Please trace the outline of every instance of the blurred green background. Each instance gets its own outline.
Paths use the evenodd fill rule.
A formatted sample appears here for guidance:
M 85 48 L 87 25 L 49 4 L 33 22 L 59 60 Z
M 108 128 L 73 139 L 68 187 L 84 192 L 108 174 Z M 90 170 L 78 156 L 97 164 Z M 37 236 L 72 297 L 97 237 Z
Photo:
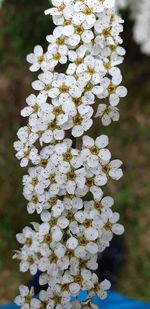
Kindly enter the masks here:
M 20 168 L 15 156 L 12 144 L 16 138 L 15 133 L 23 122 L 19 115 L 19 111 L 25 104 L 25 99 L 31 92 L 31 81 L 34 77 L 28 70 L 28 65 L 25 60 L 26 54 L 33 50 L 34 45 L 39 44 L 46 46 L 45 36 L 51 32 L 53 26 L 49 16 L 45 17 L 43 13 L 49 5 L 47 0 L 33 0 L 4 0 L 4 4 L 0 10 L 0 128 L 0 303 L 6 302 L 12 299 L 16 294 L 20 283 L 25 283 L 28 279 L 28 275 L 20 274 L 17 261 L 12 261 L 13 250 L 18 248 L 15 238 L 15 234 L 20 231 L 34 219 L 26 213 L 26 204 L 21 192 L 22 190 L 21 179 L 25 171 Z M 128 12 L 122 12 L 125 19 L 124 43 L 127 53 L 122 69 L 124 77 L 124 83 L 128 89 L 129 93 L 126 99 L 120 104 L 121 118 L 119 123 L 113 124 L 108 128 L 103 128 L 97 122 L 95 129 L 96 134 L 103 132 L 110 135 L 110 145 L 114 157 L 122 159 L 124 163 L 124 178 L 118 183 L 109 183 L 109 191 L 116 199 L 116 208 L 121 214 L 121 220 L 126 229 L 125 238 L 127 250 L 127 261 L 120 271 L 117 289 L 126 295 L 149 301 L 150 281 L 150 248 L 149 244 L 150 234 L 150 210 L 149 206 L 150 196 L 150 179 L 149 175 L 150 163 L 150 83 L 149 75 L 150 65 L 150 58 L 141 54 L 140 49 L 132 40 L 132 25 L 128 18 Z

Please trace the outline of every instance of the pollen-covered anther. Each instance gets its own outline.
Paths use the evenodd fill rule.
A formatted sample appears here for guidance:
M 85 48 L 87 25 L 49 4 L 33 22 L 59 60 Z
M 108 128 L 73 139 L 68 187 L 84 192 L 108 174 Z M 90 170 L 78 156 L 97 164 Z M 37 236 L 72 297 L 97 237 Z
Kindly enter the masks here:
M 115 85 L 111 84 L 110 84 L 108 88 L 108 92 L 111 94 L 115 92 L 117 87 Z

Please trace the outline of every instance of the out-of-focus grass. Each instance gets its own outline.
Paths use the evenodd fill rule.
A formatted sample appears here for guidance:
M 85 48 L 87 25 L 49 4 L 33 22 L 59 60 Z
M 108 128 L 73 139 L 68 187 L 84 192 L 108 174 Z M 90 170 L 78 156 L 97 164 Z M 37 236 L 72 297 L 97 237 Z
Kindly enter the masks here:
M 35 0 L 25 1 L 27 0 L 5 0 L 2 8 L 0 12 L 0 66 L 4 66 L 7 63 L 14 63 L 17 65 L 25 63 L 25 57 L 27 53 L 31 52 L 31 51 L 36 43 L 41 44 L 45 47 L 46 43 L 44 39 L 45 35 L 49 33 L 52 26 L 50 16 L 44 19 L 44 10 L 50 6 L 47 0 L 38 0 L 38 4 Z
M 19 282 L 24 282 L 28 279 L 25 275 L 21 275 L 18 270 L 18 263 L 11 260 L 14 249 L 18 248 L 15 238 L 15 234 L 21 231 L 24 226 L 28 225 L 29 221 L 33 221 L 33 217 L 28 216 L 26 212 L 26 204 L 21 193 L 22 189 L 21 180 L 22 176 L 25 172 L 19 167 L 19 163 L 15 159 L 12 144 L 16 138 L 15 134 L 18 128 L 23 124 L 23 120 L 19 116 L 19 111 L 25 104 L 25 97 L 31 93 L 31 75 L 28 71 L 24 59 L 26 53 L 33 49 L 34 45 L 38 43 L 45 44 L 45 36 L 51 32 L 52 26 L 49 21 L 49 18 L 44 17 L 43 12 L 47 6 L 47 1 L 38 0 L 38 5 L 33 1 L 20 0 L 18 5 L 18 0 L 5 0 L 4 6 L 1 12 L 0 47 L 1 51 L 0 56 L 3 55 L 3 61 L 1 62 L 0 83 L 0 112 L 1 116 L 0 127 L 0 216 L 0 266 L 1 270 L 0 287 L 0 302 L 8 301 L 15 295 Z M 121 118 L 119 123 L 114 123 L 108 128 L 103 128 L 97 120 L 93 134 L 94 136 L 102 132 L 110 135 L 110 146 L 114 158 L 121 158 L 124 162 L 124 178 L 118 183 L 110 182 L 108 190 L 115 198 L 116 202 L 115 207 L 121 214 L 121 220 L 124 224 L 126 228 L 125 236 L 127 251 L 127 260 L 120 273 L 118 279 L 118 290 L 126 295 L 149 300 L 150 280 L 150 250 L 149 246 L 150 232 L 149 228 L 150 222 L 150 213 L 149 204 L 150 198 L 149 175 L 150 161 L 149 163 L 150 151 L 150 124 L 149 120 L 150 112 L 150 106 L 149 102 L 150 94 L 149 68 L 150 62 L 149 58 L 141 55 L 138 47 L 133 44 L 131 37 L 131 26 L 127 23 L 124 35 L 124 39 L 127 51 L 127 55 L 123 67 L 124 81 L 128 88 L 129 92 L 128 97 L 120 103 Z

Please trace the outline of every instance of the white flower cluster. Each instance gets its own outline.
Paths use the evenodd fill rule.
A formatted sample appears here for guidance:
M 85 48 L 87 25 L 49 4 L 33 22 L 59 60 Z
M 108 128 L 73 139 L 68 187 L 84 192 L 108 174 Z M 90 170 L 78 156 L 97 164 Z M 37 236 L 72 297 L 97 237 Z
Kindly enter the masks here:
M 133 31 L 133 35 L 135 42 L 141 46 L 141 51 L 145 54 L 150 55 L 150 1 L 148 0 L 116 0 L 116 5 L 118 10 L 123 8 L 128 7 L 130 11 L 131 18 L 134 22 Z
M 134 16 L 134 9 L 132 6 L 132 14 L 134 19 L 135 19 L 135 23 L 133 32 L 134 38 L 137 43 L 141 45 L 141 49 L 144 54 L 150 55 L 150 1 L 148 0 L 141 0 L 143 1 L 139 1 L 135 14 L 135 18 Z
M 0 8 L 1 8 L 4 0 L 0 0 Z
M 127 91 L 125 87 L 120 85 L 122 81 L 122 76 L 118 66 L 123 60 L 124 50 L 120 45 L 122 41 L 120 34 L 123 29 L 123 20 L 115 13 L 115 1 L 109 0 L 100 1 L 96 0 L 52 0 L 53 8 L 47 9 L 46 14 L 52 14 L 53 21 L 56 26 L 52 35 L 47 35 L 48 49 L 46 53 L 41 46 L 36 46 L 33 53 L 27 56 L 31 72 L 41 70 L 37 80 L 32 83 L 33 89 L 39 91 L 38 95 L 32 94 L 27 98 L 27 106 L 21 111 L 21 115 L 28 118 L 27 125 L 19 129 L 17 135 L 19 140 L 14 143 L 18 158 L 22 167 L 29 165 L 28 173 L 23 178 L 23 194 L 28 203 L 27 208 L 29 214 L 36 212 L 40 215 L 40 223 L 32 222 L 32 227 L 25 227 L 21 233 L 17 234 L 17 240 L 22 246 L 21 250 L 16 252 L 14 258 L 20 259 L 20 271 L 24 272 L 29 271 L 34 276 L 39 269 L 42 273 L 38 282 L 42 285 L 48 284 L 48 291 L 41 291 L 37 300 L 34 296 L 34 291 L 20 285 L 20 294 L 16 299 L 17 305 L 24 309 L 54 309 L 71 309 L 71 295 L 76 298 L 73 306 L 77 308 L 97 308 L 92 299 L 95 294 L 104 299 L 110 286 L 110 282 L 105 280 L 99 284 L 97 275 L 93 272 L 97 269 L 97 253 L 105 250 L 109 244 L 114 234 L 121 235 L 125 229 L 118 222 L 120 215 L 112 210 L 114 202 L 113 198 L 109 196 L 104 196 L 102 188 L 106 185 L 109 179 L 118 180 L 122 177 L 122 163 L 119 159 L 113 160 L 108 149 L 108 136 L 101 134 L 95 140 L 84 133 L 91 128 L 93 121 L 92 116 L 100 118 L 103 125 L 107 126 L 113 121 L 119 121 L 119 111 L 118 107 L 121 97 L 126 96 Z M 77 299 L 80 290 L 88 291 L 87 301 L 81 304 Z M 75 146 L 75 138 L 82 136 L 81 147 Z M 61 63 L 66 73 L 56 73 Z
M 116 0 L 116 5 L 118 9 L 122 9 L 128 6 L 128 1 L 130 0 Z M 133 0 L 133 1 L 134 1 L 135 0 Z M 136 1 L 137 1 L 138 0 L 136 0 Z

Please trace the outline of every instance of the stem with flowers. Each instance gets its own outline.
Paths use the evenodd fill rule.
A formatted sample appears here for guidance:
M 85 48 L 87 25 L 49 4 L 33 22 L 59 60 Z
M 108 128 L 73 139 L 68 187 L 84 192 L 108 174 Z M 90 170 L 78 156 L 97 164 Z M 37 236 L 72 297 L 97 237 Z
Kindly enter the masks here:
M 116 7 L 118 10 L 128 8 L 130 16 L 134 23 L 133 28 L 133 36 L 134 40 L 140 47 L 142 53 L 148 56 L 150 55 L 150 1 L 148 0 L 116 0 Z
M 123 226 L 118 223 L 119 214 L 111 209 L 114 203 L 113 197 L 104 195 L 103 190 L 109 179 L 118 180 L 122 177 L 121 161 L 117 159 L 111 159 L 111 151 L 107 148 L 109 143 L 108 136 L 104 134 L 101 127 L 101 134 L 94 139 L 85 133 L 92 127 L 94 117 L 99 118 L 103 126 L 107 126 L 113 121 L 119 121 L 119 107 L 120 98 L 126 96 L 127 92 L 126 88 L 120 85 L 122 81 L 122 76 L 118 65 L 122 63 L 125 52 L 121 46 L 122 42 L 120 34 L 123 30 L 123 21 L 116 13 L 114 0 L 82 0 L 52 0 L 53 8 L 48 9 L 45 13 L 50 14 L 56 27 L 51 35 L 47 35 L 48 48 L 45 53 L 40 45 L 34 47 L 34 52 L 27 56 L 27 60 L 30 64 L 30 70 L 34 72 L 41 70 L 37 80 L 32 83 L 33 88 L 39 94 L 32 94 L 26 99 L 27 105 L 21 112 L 21 116 L 28 117 L 27 125 L 19 129 L 17 134 L 18 140 L 14 144 L 21 167 L 29 166 L 27 174 L 23 178 L 23 194 L 27 202 L 27 210 L 29 214 L 38 213 L 40 217 L 40 223 L 32 222 L 30 227 L 25 227 L 21 233 L 17 234 L 17 240 L 22 246 L 20 250 L 15 253 L 14 258 L 20 259 L 20 272 L 30 271 L 31 275 L 35 275 L 39 269 L 41 273 L 39 280 L 41 290 L 37 299 L 35 296 L 33 287 L 29 290 L 25 285 L 20 286 L 20 295 L 16 297 L 15 301 L 22 309 L 35 308 L 45 309 L 98 308 L 94 303 L 93 296 L 96 295 L 102 299 L 106 297 L 111 284 L 107 279 L 99 283 L 98 278 L 94 271 L 97 269 L 97 255 L 108 247 L 114 234 L 121 235 L 124 231 Z M 82 302 L 78 300 L 78 295 L 81 290 L 86 292 L 86 299 Z M 74 145 L 72 140 L 82 137 L 81 145 Z M 64 73 L 58 73 L 57 68 L 61 66 Z M 42 285 L 47 284 L 47 290 L 42 290 Z

